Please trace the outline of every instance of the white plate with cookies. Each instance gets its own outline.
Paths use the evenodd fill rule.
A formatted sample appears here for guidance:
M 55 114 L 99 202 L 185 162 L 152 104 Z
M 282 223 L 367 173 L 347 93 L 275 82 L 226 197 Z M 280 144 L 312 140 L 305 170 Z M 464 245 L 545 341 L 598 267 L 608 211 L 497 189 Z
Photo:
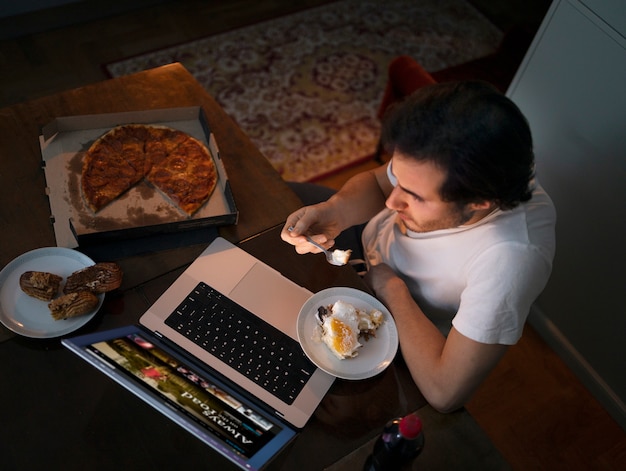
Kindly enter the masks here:
M 0 273 L 0 322 L 11 331 L 24 336 L 34 338 L 50 338 L 63 336 L 76 330 L 83 326 L 95 316 L 104 301 L 104 294 L 97 294 L 99 300 L 95 308 L 83 315 L 66 319 L 54 320 L 48 307 L 49 303 L 26 294 L 20 287 L 19 281 L 22 274 L 28 271 L 36 271 L 52 273 L 61 276 L 64 280 L 75 271 L 94 265 L 94 261 L 89 257 L 75 250 L 57 247 L 45 247 L 30 251 L 21 255 L 5 266 Z

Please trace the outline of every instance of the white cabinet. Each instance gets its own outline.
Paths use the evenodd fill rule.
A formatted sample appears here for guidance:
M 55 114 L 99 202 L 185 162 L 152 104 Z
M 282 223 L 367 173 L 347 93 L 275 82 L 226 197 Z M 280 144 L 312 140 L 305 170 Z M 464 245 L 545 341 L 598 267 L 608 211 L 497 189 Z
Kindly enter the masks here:
M 534 136 L 538 178 L 554 200 L 557 210 L 557 251 L 553 274 L 531 317 L 531 323 L 564 358 L 615 418 L 626 429 L 626 239 L 626 0 L 556 0 L 548 12 L 507 94 L 518 105 L 529 120 Z

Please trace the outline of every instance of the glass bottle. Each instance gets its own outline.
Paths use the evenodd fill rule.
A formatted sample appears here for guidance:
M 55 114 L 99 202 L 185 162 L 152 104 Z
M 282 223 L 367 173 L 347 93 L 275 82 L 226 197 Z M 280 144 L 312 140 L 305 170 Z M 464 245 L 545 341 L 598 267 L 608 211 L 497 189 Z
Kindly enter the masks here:
M 424 445 L 424 436 L 422 430 L 422 423 L 418 416 L 413 413 L 401 418 L 396 418 L 388 422 L 385 426 L 382 433 L 376 441 L 374 445 L 372 453 L 368 456 L 363 469 L 365 471 L 397 471 L 404 465 L 410 462 L 417 457 L 422 450 Z

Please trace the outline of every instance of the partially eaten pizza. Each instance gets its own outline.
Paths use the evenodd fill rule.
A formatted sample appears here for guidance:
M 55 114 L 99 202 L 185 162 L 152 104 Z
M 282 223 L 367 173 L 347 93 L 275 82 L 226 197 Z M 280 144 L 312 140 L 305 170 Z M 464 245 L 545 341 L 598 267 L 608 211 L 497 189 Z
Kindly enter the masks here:
M 87 204 L 94 212 L 98 212 L 144 179 L 160 191 L 190 217 L 209 199 L 217 184 L 217 172 L 214 161 L 205 145 L 186 133 L 164 126 L 130 124 L 115 127 L 97 139 L 87 151 L 83 161 L 81 185 L 84 198 Z

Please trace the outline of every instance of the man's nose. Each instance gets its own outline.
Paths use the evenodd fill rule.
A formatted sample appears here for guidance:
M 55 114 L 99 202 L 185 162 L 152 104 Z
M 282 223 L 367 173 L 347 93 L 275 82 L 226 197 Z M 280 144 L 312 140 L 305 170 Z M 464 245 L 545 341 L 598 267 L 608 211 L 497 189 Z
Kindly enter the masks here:
M 401 190 L 396 186 L 392 190 L 387 199 L 385 204 L 389 209 L 396 210 L 402 209 L 406 206 L 406 202 L 403 197 Z

